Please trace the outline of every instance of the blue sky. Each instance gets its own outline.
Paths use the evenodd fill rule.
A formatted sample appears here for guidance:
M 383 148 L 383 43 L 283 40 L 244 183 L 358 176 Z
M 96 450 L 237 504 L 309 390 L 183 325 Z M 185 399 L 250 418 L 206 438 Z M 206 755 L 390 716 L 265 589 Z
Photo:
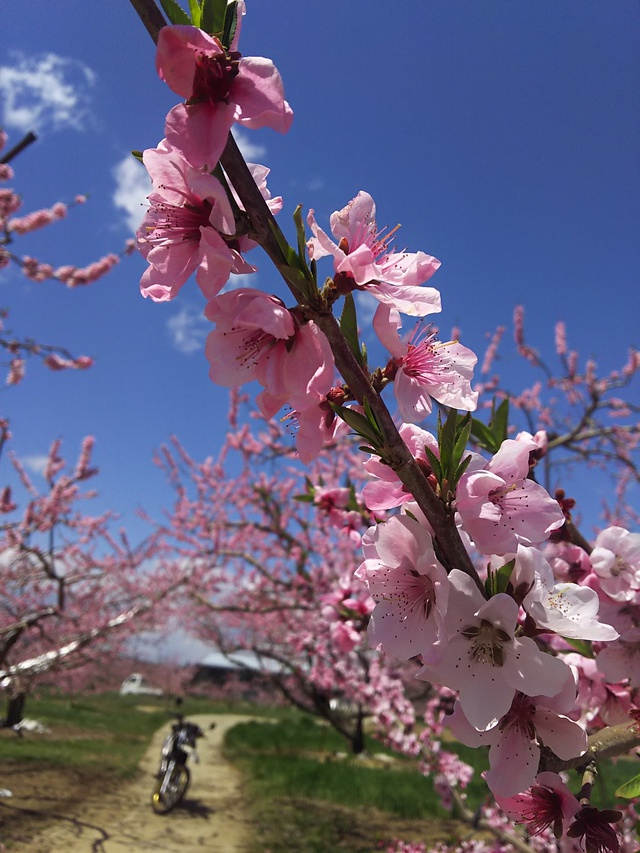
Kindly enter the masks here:
M 295 120 L 288 136 L 263 131 L 243 134 L 255 160 L 271 167 L 270 189 L 284 196 L 283 228 L 291 236 L 290 216 L 297 204 L 313 208 L 321 225 L 362 188 L 377 202 L 379 226 L 401 223 L 400 246 L 435 254 L 443 264 L 431 283 L 443 292 L 442 330 L 461 327 L 463 343 L 482 353 L 486 333 L 509 322 L 516 303 L 526 306 L 530 343 L 551 353 L 555 320 L 567 321 L 570 344 L 608 369 L 621 364 L 630 344 L 638 345 L 640 107 L 638 103 L 640 6 L 637 2 L 462 0 L 406 0 L 402 4 L 370 0 L 326 0 L 315 4 L 281 0 L 249 0 L 240 47 L 244 54 L 272 57 L 282 75 Z M 0 303 L 11 309 L 10 326 L 16 333 L 96 358 L 91 371 L 53 374 L 32 361 L 22 386 L 2 390 L 2 413 L 11 417 L 14 451 L 22 458 L 38 460 L 54 438 L 63 437 L 65 452 L 73 458 L 84 434 L 95 434 L 101 505 L 120 511 L 135 535 L 145 529 L 133 517 L 138 504 L 155 513 L 171 498 L 151 460 L 154 449 L 175 432 L 197 459 L 216 452 L 223 431 L 226 392 L 209 382 L 202 345 L 207 329 L 200 292 L 191 282 L 171 304 L 156 305 L 138 295 L 143 259 L 132 256 L 101 282 L 72 292 L 53 282 L 33 285 L 15 271 L 0 272 Z M 143 211 L 144 173 L 127 152 L 155 146 L 163 135 L 164 115 L 178 100 L 155 76 L 153 44 L 127 0 L 90 4 L 79 0 L 14 0 L 3 5 L 0 39 L 0 121 L 15 142 L 30 128 L 41 138 L 15 161 L 15 187 L 24 197 L 24 212 L 87 192 L 88 204 L 71 212 L 67 220 L 14 243 L 14 250 L 55 264 L 85 264 L 122 246 Z M 265 260 L 255 252 L 256 287 L 279 288 Z M 516 371 L 517 361 L 508 357 L 503 369 Z

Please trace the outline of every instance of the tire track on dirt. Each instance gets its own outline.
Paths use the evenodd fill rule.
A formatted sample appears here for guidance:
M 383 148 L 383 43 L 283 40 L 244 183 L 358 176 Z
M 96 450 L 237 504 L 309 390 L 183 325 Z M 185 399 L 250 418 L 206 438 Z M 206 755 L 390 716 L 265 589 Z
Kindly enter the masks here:
M 29 842 L 28 853 L 142 853 L 157 851 L 169 853 L 246 853 L 252 834 L 251 825 L 244 808 L 239 772 L 223 759 L 221 748 L 225 732 L 236 724 L 254 719 L 250 716 L 230 715 L 191 715 L 187 718 L 197 723 L 205 732 L 205 737 L 198 742 L 199 763 L 189 762 L 192 778 L 191 785 L 183 802 L 167 815 L 156 815 L 151 810 L 150 797 L 162 743 L 170 727 L 170 722 L 157 732 L 140 764 L 141 774 L 134 780 L 125 782 L 119 789 L 90 794 L 87 798 L 69 806 L 68 813 L 56 815 L 56 821 Z M 216 728 L 209 730 L 210 724 L 215 722 Z M 19 800 L 12 804 L 20 807 Z

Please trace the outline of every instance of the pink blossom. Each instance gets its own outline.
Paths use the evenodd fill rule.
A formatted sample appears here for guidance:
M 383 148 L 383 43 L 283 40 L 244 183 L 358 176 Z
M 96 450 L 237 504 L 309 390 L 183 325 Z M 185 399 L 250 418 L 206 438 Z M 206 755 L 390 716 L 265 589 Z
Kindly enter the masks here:
M 316 458 L 326 444 L 335 438 L 339 430 L 345 428 L 345 423 L 336 415 L 329 402 L 334 395 L 340 399 L 344 396 L 339 389 L 331 388 L 327 394 L 317 398 L 316 402 L 306 406 L 303 411 L 293 411 L 290 416 L 290 421 L 296 425 L 296 444 L 300 460 L 306 465 Z
M 640 687 L 640 625 L 628 630 L 616 641 L 609 644 L 598 652 L 596 659 L 598 668 L 608 682 L 614 683 L 628 680 L 630 687 Z
M 392 355 L 394 388 L 400 415 L 404 422 L 418 423 L 432 411 L 431 397 L 444 405 L 473 412 L 477 407 L 478 393 L 471 390 L 471 381 L 477 358 L 473 352 L 456 341 L 440 342 L 435 339 L 435 333 L 429 333 L 429 327 L 414 332 L 407 343 L 402 341 L 397 332 L 401 325 L 400 312 L 382 303 L 376 311 L 373 322 L 374 328 L 380 340 Z
M 594 571 L 599 577 L 602 590 L 611 598 L 617 601 L 640 602 L 640 533 L 632 533 L 621 527 L 613 526 L 602 531 L 597 538 L 590 559 Z
M 233 388 L 255 379 L 265 388 L 257 402 L 265 417 L 271 417 L 286 403 L 301 412 L 313 405 L 330 390 L 334 375 L 333 357 L 326 337 L 312 321 L 301 325 L 279 299 L 257 290 L 243 288 L 222 294 L 210 302 L 205 309 L 205 316 L 216 324 L 216 328 L 208 335 L 205 351 L 210 363 L 210 377 L 215 383 Z
M 194 271 L 198 270 L 196 281 L 208 299 L 216 295 L 225 284 L 231 272 L 255 271 L 225 242 L 220 232 L 231 235 L 235 229 L 234 217 L 224 189 L 216 178 L 190 166 L 179 151 L 171 147 L 163 140 L 156 149 L 147 149 L 143 155 L 143 161 L 154 184 L 154 191 L 149 197 L 150 207 L 137 234 L 139 249 L 150 265 L 141 280 L 141 292 L 155 301 L 164 301 L 172 299 Z
M 540 744 L 547 746 L 561 759 L 568 760 L 584 753 L 587 747 L 586 731 L 566 715 L 574 710 L 576 694 L 576 682 L 571 670 L 565 666 L 566 678 L 564 688 L 555 697 L 527 696 L 520 692 L 516 692 L 509 710 L 495 726 L 486 731 L 479 732 L 468 722 L 458 703 L 450 717 L 445 719 L 456 739 L 469 746 L 474 747 L 490 745 L 489 759 L 490 768 L 485 775 L 486 781 L 494 795 L 509 797 L 521 792 L 534 783 L 540 760 Z
M 596 591 L 585 586 L 563 582 L 557 583 L 551 567 L 539 550 L 519 545 L 516 560 L 516 577 L 519 578 L 523 575 L 531 579 L 531 586 L 522 603 L 524 608 L 532 618 L 539 629 L 551 631 L 568 638 L 605 642 L 618 638 L 618 632 L 611 626 L 598 621 L 599 599 Z
M 395 471 L 389 466 L 384 464 L 378 456 L 373 455 L 364 463 L 364 467 L 373 480 L 366 484 L 363 490 L 363 497 L 366 505 L 370 510 L 375 512 L 387 510 L 401 505 L 414 499 L 412 494 L 406 489 Z M 429 432 L 416 425 L 410 424 L 403 424 L 400 428 L 399 433 L 412 455 L 428 475 L 432 472 L 424 448 L 428 447 L 438 458 L 439 454 L 437 439 Z
M 167 139 L 182 150 L 187 160 L 195 167 L 207 166 L 209 170 L 214 168 L 225 146 L 233 122 L 252 129 L 269 127 L 280 132 L 287 132 L 294 114 L 285 99 L 281 76 L 271 61 L 260 57 L 243 57 L 234 47 L 227 51 L 219 40 L 192 26 L 177 25 L 165 27 L 160 31 L 156 59 L 158 73 L 171 89 L 187 101 L 177 106 L 168 113 L 165 129 Z
M 555 696 L 566 685 L 567 669 L 562 660 L 541 652 L 531 638 L 514 636 L 518 617 L 518 605 L 511 597 L 503 593 L 494 596 L 486 601 L 472 579 L 462 571 L 455 569 L 449 573 L 450 590 L 446 621 L 449 639 L 441 661 L 434 665 L 425 666 L 417 677 L 458 690 L 462 710 L 473 727 L 480 731 L 492 728 L 510 709 L 516 690 L 528 696 Z
M 439 268 L 440 261 L 421 252 L 416 253 L 396 252 L 389 248 L 394 231 L 386 235 L 378 229 L 375 217 L 376 211 L 374 201 L 368 193 L 361 191 L 340 211 L 334 212 L 330 218 L 331 230 L 338 243 L 334 243 L 316 223 L 313 209 L 308 212 L 308 223 L 314 235 L 307 243 L 310 259 L 331 255 L 334 260 L 334 283 L 342 293 L 358 289 L 369 291 L 376 299 L 406 314 L 418 317 L 441 311 L 440 295 L 437 290 L 420 286 Z
M 420 653 L 426 661 L 434 661 L 442 655 L 446 638 L 443 616 L 446 612 L 449 588 L 446 572 L 436 558 L 431 537 L 412 517 L 396 517 L 369 529 L 363 538 L 363 553 L 365 558 L 355 575 L 367 583 L 370 594 L 377 603 L 369 621 L 368 632 L 371 645 L 401 660 L 406 660 Z
M 556 500 L 550 497 L 543 487 L 527 478 L 529 470 L 529 453 L 536 446 L 532 443 L 506 439 L 484 470 L 467 472 L 461 477 L 456 496 L 456 508 L 462 518 L 463 526 L 472 538 L 477 548 L 484 554 L 503 554 L 516 551 L 518 543 L 526 545 L 537 545 L 547 539 L 550 533 L 564 524 L 564 515 Z
M 6 379 L 6 384 L 11 385 L 17 385 L 23 380 L 25 373 L 25 360 L 22 358 L 13 358 L 10 363 L 10 368 L 9 373 Z
M 51 208 L 34 211 L 22 217 L 18 217 L 10 219 L 7 224 L 7 230 L 14 233 L 22 235 L 26 234 L 48 225 L 66 216 L 67 212 L 67 206 L 62 203 L 57 203 Z
M 580 808 L 580 804 L 559 775 L 546 771 L 538 774 L 530 790 L 508 798 L 496 797 L 499 807 L 513 820 L 525 824 L 529 833 L 533 836 L 539 835 L 552 828 L 556 838 L 561 838 L 570 821 Z

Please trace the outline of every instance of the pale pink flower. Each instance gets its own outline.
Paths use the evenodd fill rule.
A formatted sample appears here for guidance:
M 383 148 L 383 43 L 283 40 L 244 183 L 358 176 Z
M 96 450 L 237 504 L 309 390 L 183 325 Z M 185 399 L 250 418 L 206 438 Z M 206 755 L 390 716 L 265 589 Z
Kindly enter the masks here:
M 308 406 L 312 406 L 330 390 L 334 375 L 333 357 L 326 337 L 312 321 L 301 324 L 277 297 L 248 287 L 221 294 L 208 303 L 204 315 L 217 326 L 208 336 L 204 351 L 210 363 L 210 377 L 215 383 L 228 387 L 237 387 L 255 378 L 265 389 L 258 397 L 257 402 L 265 417 L 271 417 L 286 403 L 301 412 Z
M 628 680 L 629 687 L 640 687 L 640 625 L 628 630 L 616 641 L 609 644 L 597 653 L 596 660 L 598 668 L 608 682 L 614 683 Z
M 25 359 L 16 357 L 11 360 L 10 365 L 10 369 L 6 379 L 6 384 L 11 385 L 17 385 L 23 380 L 25 373 Z
M 365 581 L 372 597 L 377 602 L 369 622 L 368 631 L 370 644 L 401 660 L 406 660 L 420 653 L 425 661 L 435 661 L 441 657 L 446 641 L 446 632 L 443 619 L 447 606 L 449 587 L 446 571 L 435 557 L 431 535 L 411 517 L 396 517 L 369 529 L 363 538 L 363 553 L 365 558 L 355 575 Z
M 455 569 L 449 573 L 450 590 L 446 621 L 449 638 L 441 661 L 434 665 L 426 665 L 418 675 L 422 679 L 443 685 L 459 692 L 460 704 L 465 715 L 473 727 L 480 731 L 491 728 L 509 711 L 516 691 L 532 696 L 555 696 L 566 684 L 567 668 L 561 660 L 540 651 L 532 638 L 514 636 L 518 618 L 518 604 L 509 596 L 502 593 L 485 600 L 472 579 L 462 571 Z
M 424 316 L 441 310 L 440 293 L 433 288 L 420 286 L 441 266 L 438 260 L 421 252 L 416 253 L 396 252 L 389 247 L 394 231 L 386 235 L 377 228 L 375 203 L 368 193 L 360 191 L 356 197 L 341 210 L 333 213 L 330 218 L 331 232 L 339 243 L 334 243 L 316 223 L 313 210 L 308 211 L 308 223 L 314 236 L 307 243 L 310 258 L 314 260 L 330 254 L 334 260 L 334 284 L 343 293 L 359 289 L 368 291 L 381 302 L 412 316 Z
M 335 394 L 338 398 L 335 402 L 342 402 L 343 396 L 342 390 L 333 388 L 327 394 L 318 396 L 315 402 L 305 407 L 303 411 L 293 411 L 289 418 L 296 428 L 296 445 L 300 460 L 306 465 L 316 458 L 324 446 L 335 438 L 339 430 L 345 429 L 345 422 L 339 418 L 331 407 L 329 401 Z
M 363 491 L 363 498 L 367 507 L 374 512 L 387 510 L 413 500 L 413 496 L 405 487 L 394 470 L 390 466 L 383 463 L 378 456 L 372 455 L 364 464 L 365 469 L 373 480 L 365 485 Z M 439 454 L 437 439 L 429 432 L 416 425 L 410 424 L 403 424 L 400 428 L 399 433 L 413 457 L 422 467 L 426 474 L 430 474 L 431 470 L 424 448 L 428 447 L 438 458 Z
M 187 102 L 173 108 L 167 116 L 165 131 L 168 140 L 183 151 L 185 157 L 195 167 L 207 166 L 209 170 L 214 168 L 225 146 L 229 131 L 234 122 L 248 128 L 268 127 L 284 133 L 289 129 L 294 114 L 284 98 L 283 84 L 279 73 L 271 61 L 261 57 L 242 57 L 233 44 L 228 52 L 218 39 L 193 26 L 177 25 L 163 28 L 159 33 L 156 63 L 159 76 Z
M 527 696 L 520 692 L 516 692 L 509 710 L 494 727 L 482 732 L 478 731 L 468 722 L 458 702 L 451 716 L 445 719 L 455 738 L 470 747 L 490 745 L 489 758 L 490 768 L 485 774 L 485 779 L 493 794 L 498 796 L 509 797 L 521 792 L 533 784 L 539 765 L 541 744 L 548 746 L 560 759 L 567 760 L 583 754 L 587 747 L 587 733 L 582 727 L 567 716 L 574 710 L 576 695 L 575 679 L 570 669 L 566 667 L 566 679 L 564 688 L 554 697 L 536 696 Z
M 613 526 L 602 531 L 597 537 L 590 558 L 593 569 L 599 578 L 602 590 L 611 598 L 617 601 L 640 602 L 640 533 L 632 533 L 621 527 Z
M 234 217 L 224 189 L 214 176 L 193 168 L 177 149 L 170 147 L 164 139 L 156 149 L 146 149 L 142 159 L 154 184 L 154 190 L 149 197 L 150 207 L 137 234 L 139 249 L 150 265 L 141 280 L 141 292 L 155 301 L 171 300 L 191 275 L 197 269 L 196 281 L 205 295 L 210 299 L 219 292 L 226 282 L 231 272 L 255 272 L 236 251 L 231 249 L 220 233 L 233 234 L 235 227 Z
M 504 554 L 517 551 L 517 544 L 536 545 L 547 539 L 550 533 L 564 524 L 564 516 L 558 502 L 551 497 L 542 486 L 527 478 L 529 470 L 529 453 L 536 446 L 532 443 L 507 439 L 482 471 L 465 472 L 458 485 L 456 496 L 456 508 L 462 519 L 463 526 L 483 554 Z
M 439 342 L 427 327 L 412 334 L 408 342 L 403 341 L 397 332 L 402 322 L 398 311 L 382 303 L 375 312 L 373 325 L 379 339 L 392 355 L 393 368 L 387 367 L 387 373 L 391 372 L 394 380 L 394 390 L 401 419 L 409 423 L 419 423 L 432 411 L 432 397 L 444 405 L 468 411 L 475 411 L 479 394 L 471 390 L 471 381 L 477 358 L 473 352 L 456 341 Z
M 519 545 L 517 551 L 514 581 L 514 586 L 525 577 L 530 580 L 530 588 L 522 603 L 523 608 L 527 611 L 539 629 L 553 632 L 567 638 L 604 642 L 615 640 L 619 633 L 611 626 L 603 623 L 597 618 L 600 604 L 597 592 L 591 588 L 573 583 L 561 582 L 557 583 L 551 567 L 541 552 L 534 548 Z

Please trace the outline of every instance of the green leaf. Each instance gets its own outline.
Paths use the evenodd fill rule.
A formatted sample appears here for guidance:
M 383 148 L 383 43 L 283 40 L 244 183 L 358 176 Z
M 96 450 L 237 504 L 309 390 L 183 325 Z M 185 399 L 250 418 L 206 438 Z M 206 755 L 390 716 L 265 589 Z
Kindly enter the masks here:
M 566 642 L 583 656 L 589 658 L 593 659 L 595 656 L 592 650 L 591 642 L 580 639 L 562 637 Z
M 143 161 L 143 152 L 138 150 L 133 150 L 131 153 L 138 161 L 142 163 Z
M 175 0 L 160 0 L 161 5 L 167 17 L 172 24 L 187 25 L 191 25 L 192 21 L 188 14 L 181 8 Z
M 317 291 L 315 281 L 305 262 L 289 244 L 275 222 L 270 220 L 269 225 L 285 260 L 285 264 L 279 265 L 279 270 L 289 284 L 301 293 L 305 298 L 310 299 Z
M 298 205 L 295 209 L 293 214 L 293 218 L 296 230 L 297 240 L 298 255 L 301 259 L 306 256 L 306 235 L 304 223 L 302 217 L 302 205 Z
M 352 353 L 362 368 L 363 365 L 363 359 L 358 338 L 357 321 L 355 302 L 352 294 L 348 293 L 345 297 L 343 310 L 340 317 L 340 329 Z
M 440 461 L 430 448 L 425 446 L 424 449 L 427 459 L 436 478 L 436 479 L 441 486 L 443 478 L 443 473 Z
M 497 448 L 493 446 L 495 445 L 493 434 L 488 426 L 481 421 L 472 418 L 471 433 L 477 440 L 480 446 L 492 452 L 497 452 Z
M 226 0 L 203 0 L 201 7 L 201 15 L 200 28 L 207 33 L 218 37 L 222 37 L 224 31 L 227 6 Z
M 384 438 L 383 434 L 377 419 L 371 407 L 369 400 L 365 397 L 363 404 L 364 413 L 367 419 L 377 432 L 377 433 L 381 442 Z
M 202 9 L 201 11 L 201 3 L 197 0 L 189 0 L 189 6 L 191 15 L 191 19 L 193 26 L 200 27 Z
M 471 417 L 469 413 L 466 413 L 457 425 L 457 435 L 454 446 L 452 456 L 452 469 L 456 470 L 467 447 L 471 431 Z
M 363 415 L 353 409 L 335 404 L 331 403 L 331 407 L 338 416 L 343 420 L 359 435 L 367 440 L 375 447 L 381 443 L 381 437 L 375 424 L 371 424 L 369 420 Z
M 494 572 L 495 594 L 506 592 L 515 564 L 515 558 L 514 558 L 502 566 Z
M 236 0 L 233 0 L 227 5 L 222 42 L 226 48 L 229 48 L 235 35 L 237 29 L 238 17 Z
M 300 502 L 307 502 L 312 503 L 314 500 L 314 496 L 310 494 L 302 494 L 300 495 L 293 495 L 293 499 Z
M 471 454 L 467 455 L 463 461 L 459 464 L 450 480 L 450 490 L 454 492 L 460 479 L 465 472 L 470 463 L 472 458 Z
M 458 412 L 454 409 L 450 409 L 444 424 L 441 423 L 441 419 L 439 417 L 438 441 L 440 453 L 440 464 L 444 479 L 450 480 L 453 471 L 453 460 L 456 437 L 458 417 Z
M 640 773 L 618 788 L 615 793 L 615 797 L 621 797 L 627 799 L 631 799 L 640 796 Z
M 503 400 L 493 414 L 491 421 L 491 430 L 499 448 L 503 441 L 507 439 L 508 434 L 509 398 Z

